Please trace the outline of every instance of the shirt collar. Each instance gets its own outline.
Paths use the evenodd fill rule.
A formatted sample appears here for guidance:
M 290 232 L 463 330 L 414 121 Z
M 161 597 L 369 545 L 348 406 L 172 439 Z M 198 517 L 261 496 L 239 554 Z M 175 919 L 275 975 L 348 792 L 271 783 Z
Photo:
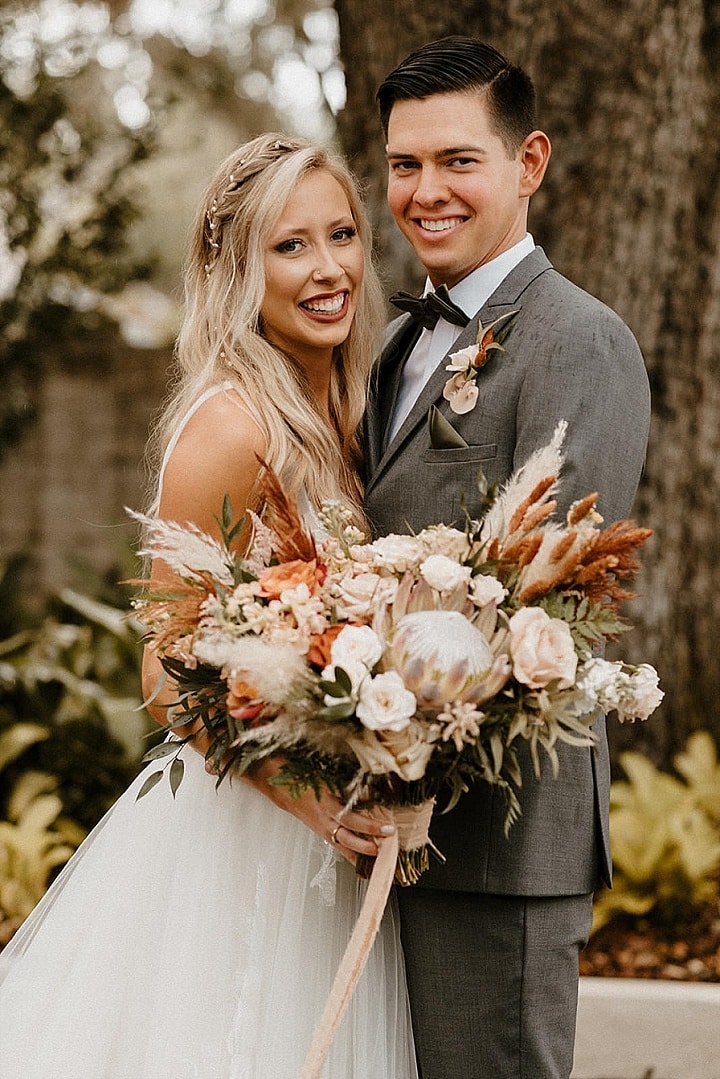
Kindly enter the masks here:
M 531 234 L 527 233 L 524 238 L 507 250 L 488 262 L 479 266 L 449 290 L 452 300 L 470 315 L 474 315 L 489 298 L 513 268 L 535 249 L 535 243 Z M 428 278 L 424 291 L 425 295 L 434 289 Z

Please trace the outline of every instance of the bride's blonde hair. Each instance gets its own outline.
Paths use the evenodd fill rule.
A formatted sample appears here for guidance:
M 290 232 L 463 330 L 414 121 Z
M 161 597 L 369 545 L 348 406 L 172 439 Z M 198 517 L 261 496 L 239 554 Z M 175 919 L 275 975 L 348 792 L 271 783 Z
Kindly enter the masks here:
M 170 395 L 148 443 L 148 462 L 154 476 L 151 513 L 159 508 L 158 475 L 167 446 L 193 403 L 207 388 L 228 382 L 234 387 L 266 437 L 266 458 L 290 493 L 303 489 L 317 508 L 323 499 L 337 499 L 351 508 L 357 520 L 362 522 L 359 431 L 382 318 L 382 293 L 371 259 L 371 232 L 356 184 L 346 166 L 324 148 L 272 133 L 261 136 L 240 147 L 221 164 L 208 187 L 194 225 L 185 271 L 185 315 L 176 346 L 175 378 Z M 345 192 L 365 255 L 365 273 L 349 338 L 334 350 L 330 386 L 330 412 L 334 430 L 327 425 L 300 366 L 291 356 L 269 343 L 262 333 L 260 312 L 265 290 L 264 259 L 269 236 L 300 179 L 316 168 L 332 174 Z

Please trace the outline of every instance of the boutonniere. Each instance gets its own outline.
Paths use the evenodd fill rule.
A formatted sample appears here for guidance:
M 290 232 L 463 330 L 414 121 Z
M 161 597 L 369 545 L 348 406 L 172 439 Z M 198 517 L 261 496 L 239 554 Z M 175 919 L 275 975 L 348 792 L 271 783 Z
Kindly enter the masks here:
M 454 372 L 444 385 L 443 397 L 449 401 L 451 410 L 456 414 L 466 414 L 474 408 L 477 402 L 479 391 L 475 380 L 478 372 L 488 361 L 492 351 L 504 351 L 502 343 L 510 329 L 508 324 L 496 335 L 494 328 L 502 321 L 515 315 L 518 311 L 511 311 L 501 316 L 485 327 L 479 322 L 476 343 L 449 355 L 450 363 L 446 365 L 446 370 Z

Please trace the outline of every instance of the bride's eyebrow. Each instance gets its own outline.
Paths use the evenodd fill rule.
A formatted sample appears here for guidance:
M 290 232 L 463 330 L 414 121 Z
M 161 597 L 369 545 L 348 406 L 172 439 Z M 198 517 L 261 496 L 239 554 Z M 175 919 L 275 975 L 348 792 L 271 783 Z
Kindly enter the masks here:
M 293 236 L 304 236 L 312 232 L 315 226 L 311 225 L 295 226 L 289 225 L 276 235 L 282 238 L 287 238 Z M 328 223 L 325 226 L 330 232 L 340 227 L 354 225 L 355 221 L 351 213 L 346 213 L 336 220 Z

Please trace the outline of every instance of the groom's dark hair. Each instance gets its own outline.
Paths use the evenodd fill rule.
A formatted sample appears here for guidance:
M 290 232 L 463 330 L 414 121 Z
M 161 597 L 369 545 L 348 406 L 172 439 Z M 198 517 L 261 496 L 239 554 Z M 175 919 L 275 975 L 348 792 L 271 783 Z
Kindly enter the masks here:
M 392 107 L 397 101 L 426 98 L 436 94 L 480 92 L 484 95 L 490 115 L 500 136 L 513 153 L 536 126 L 535 107 L 535 92 L 531 78 L 519 67 L 512 64 L 495 48 L 474 38 L 451 36 L 431 42 L 410 54 L 385 78 L 377 93 L 381 121 L 386 137 Z

